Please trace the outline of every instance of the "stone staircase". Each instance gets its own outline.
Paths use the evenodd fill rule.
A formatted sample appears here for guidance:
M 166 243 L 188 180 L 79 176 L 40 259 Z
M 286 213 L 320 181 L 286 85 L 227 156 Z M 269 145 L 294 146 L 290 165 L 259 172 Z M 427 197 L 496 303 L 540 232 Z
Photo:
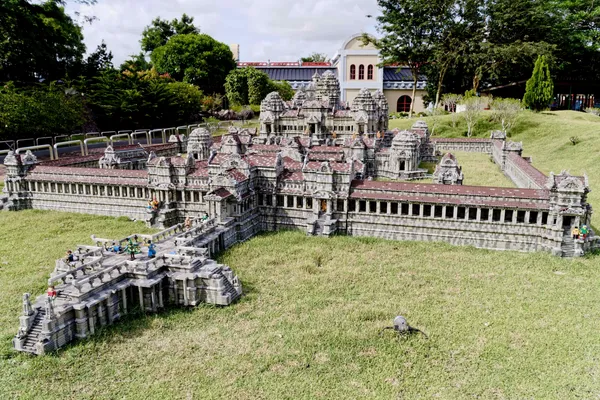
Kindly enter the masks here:
M 316 236 L 321 236 L 323 232 L 324 226 L 324 220 L 318 219 L 317 219 L 314 224 L 313 235 Z
M 230 295 L 232 300 L 237 299 L 235 298 L 239 297 L 239 293 L 237 291 L 234 287 L 224 275 L 222 275 L 225 289 L 225 293 L 229 293 Z
M 22 349 L 23 351 L 34 354 L 37 354 L 36 349 L 36 345 L 41 339 L 42 326 L 42 322 L 45 317 L 45 309 L 38 309 L 38 312 L 34 319 L 30 328 L 27 333 L 26 338 L 23 344 Z
M 575 257 L 575 245 L 574 240 L 568 230 L 565 230 L 563 237 L 561 248 L 562 250 L 562 257 Z

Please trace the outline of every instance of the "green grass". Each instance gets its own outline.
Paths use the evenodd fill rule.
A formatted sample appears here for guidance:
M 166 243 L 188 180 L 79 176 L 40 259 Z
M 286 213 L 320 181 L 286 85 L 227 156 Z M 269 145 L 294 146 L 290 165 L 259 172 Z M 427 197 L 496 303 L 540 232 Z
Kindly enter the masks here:
M 16 236 L 2 232 L 0 309 L 1 315 L 0 398 L 180 398 L 267 398 L 271 399 L 358 398 L 537 398 L 541 399 L 592 398 L 600 394 L 600 340 L 597 333 L 600 271 L 596 259 L 564 260 L 547 255 L 488 251 L 438 244 L 389 241 L 352 237 L 308 238 L 300 231 L 263 235 L 229 250 L 221 257 L 241 278 L 247 295 L 231 307 L 222 308 L 204 305 L 190 310 L 175 309 L 156 315 L 131 318 L 104 330 L 91 340 L 78 342 L 55 354 L 37 358 L 9 352 L 10 340 L 18 325 L 22 291 L 42 292 L 50 268 L 46 267 L 68 247 L 91 232 L 112 236 L 142 230 L 139 226 L 114 220 L 50 213 L 0 214 L 0 219 Z M 429 341 L 418 335 L 398 340 L 391 331 L 378 334 L 398 314 L 405 315 L 410 323 L 428 333 Z M 32 223 L 45 229 L 27 229 Z
M 564 169 L 575 175 L 580 175 L 586 172 L 589 178 L 589 183 L 592 190 L 588 197 L 589 202 L 596 207 L 600 207 L 600 164 L 597 159 L 600 152 L 600 118 L 590 114 L 572 111 L 563 111 L 535 113 L 524 111 L 509 140 L 522 141 L 524 148 L 523 155 L 532 157 L 534 166 L 548 175 L 551 171 L 559 173 Z M 459 125 L 453 129 L 450 115 L 440 117 L 433 135 L 443 137 L 463 137 L 467 127 L 459 115 Z M 499 125 L 490 121 L 491 113 L 485 112 L 476 128 L 474 137 L 489 137 L 491 129 L 499 129 Z M 390 120 L 390 128 L 407 129 L 417 120 L 399 119 L 401 120 Z M 596 213 L 593 218 L 594 226 L 600 226 L 600 216 Z M 576 145 L 572 145 L 569 139 L 573 136 L 579 137 L 580 142 Z M 421 118 L 431 124 L 431 118 Z M 469 176 L 465 171 L 465 178 L 469 180 Z
M 491 159 L 489 155 L 478 153 L 464 152 L 456 151 L 452 152 L 463 170 L 464 178 L 463 185 L 485 186 L 508 187 L 515 187 L 511 180 L 504 175 L 498 166 Z
M 248 122 L 242 125 L 242 121 L 235 122 L 234 125 L 238 127 L 245 128 L 258 128 L 260 127 L 260 123 L 258 119 L 254 119 L 252 120 L 248 120 Z M 228 133 L 229 127 L 230 126 L 225 126 L 224 128 L 218 129 L 214 132 L 213 131 L 213 136 L 221 136 Z

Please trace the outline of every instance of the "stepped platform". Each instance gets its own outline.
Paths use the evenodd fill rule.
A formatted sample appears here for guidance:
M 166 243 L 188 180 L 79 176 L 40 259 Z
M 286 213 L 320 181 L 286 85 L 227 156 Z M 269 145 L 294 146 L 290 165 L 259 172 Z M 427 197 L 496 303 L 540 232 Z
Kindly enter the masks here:
M 203 302 L 223 306 L 231 304 L 242 295 L 241 284 L 230 268 L 209 258 L 210 248 L 216 248 L 213 244 L 227 228 L 216 225 L 214 220 L 194 220 L 187 230 L 180 224 L 153 235 L 134 235 L 117 240 L 92 237 L 96 246 L 79 246 L 74 253 L 74 261 L 57 260 L 55 269 L 48 281 L 49 287 L 54 287 L 55 295 L 41 295 L 32 306 L 29 294 L 23 296 L 23 314 L 20 318 L 20 328 L 13 341 L 13 346 L 16 350 L 39 355 L 56 350 L 76 339 L 84 339 L 94 334 L 100 326 L 113 324 L 125 315 L 134 312 L 156 312 L 168 305 L 195 306 Z M 133 261 L 128 253 L 111 251 L 117 243 L 123 248 L 130 241 L 135 242 L 142 249 L 151 243 L 155 245 L 156 255 L 150 258 L 146 252 L 139 253 Z M 207 247 L 198 246 L 193 243 L 201 243 Z

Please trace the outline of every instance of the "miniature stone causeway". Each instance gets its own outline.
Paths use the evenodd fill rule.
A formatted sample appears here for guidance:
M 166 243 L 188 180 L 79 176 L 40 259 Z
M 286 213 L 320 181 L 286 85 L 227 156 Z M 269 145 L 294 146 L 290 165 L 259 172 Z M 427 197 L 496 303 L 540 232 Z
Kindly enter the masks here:
M 590 226 L 592 208 L 586 198 L 590 191 L 587 176 L 573 176 L 565 171 L 547 176 L 533 166 L 530 158 L 522 158 L 523 144 L 508 141 L 501 132 L 493 132 L 490 139 L 470 138 L 431 138 L 426 123 L 419 121 L 409 130 L 388 130 L 388 107 L 384 96 L 363 89 L 348 109 L 339 102 L 339 85 L 334 75 L 316 76 L 307 91 L 298 91 L 291 102 L 284 102 L 276 92 L 269 94 L 261 104 L 260 129 L 231 128 L 227 134 L 215 138 L 204 128 L 195 129 L 189 136 L 172 136 L 168 143 L 158 145 L 110 147 L 104 151 L 40 162 L 29 152 L 23 155 L 11 153 L 5 158 L 6 173 L 4 193 L 0 206 L 5 210 L 39 209 L 80 212 L 145 220 L 149 226 L 165 228 L 179 225 L 188 217 L 210 219 L 212 226 L 210 235 L 198 233 L 193 245 L 203 250 L 193 250 L 188 261 L 191 269 L 199 267 L 192 257 L 214 254 L 264 231 L 300 228 L 310 235 L 329 236 L 336 233 L 401 240 L 444 241 L 452 244 L 499 250 L 546 251 L 558 256 L 577 257 L 599 247 L 598 238 L 591 228 L 585 237 L 573 238 L 570 233 L 573 226 Z M 517 188 L 470 186 L 451 151 L 486 153 Z M 160 304 L 146 298 L 154 289 L 147 283 L 141 303 L 148 309 Z M 174 273 L 168 256 L 165 261 L 150 267 L 168 274 Z M 423 162 L 440 162 L 433 177 L 418 166 Z M 39 317 L 24 315 L 23 330 L 44 319 L 42 313 Z M 125 265 L 114 274 L 128 275 L 128 281 L 136 279 Z M 189 304 L 190 298 L 178 296 L 177 304 Z M 90 331 L 89 326 L 77 334 L 83 338 Z M 85 315 L 77 314 L 76 319 L 85 325 Z M 17 348 L 24 349 L 28 342 L 22 344 L 14 343 Z M 41 302 L 35 306 L 42 311 L 46 308 Z M 423 183 L 425 177 L 439 183 Z

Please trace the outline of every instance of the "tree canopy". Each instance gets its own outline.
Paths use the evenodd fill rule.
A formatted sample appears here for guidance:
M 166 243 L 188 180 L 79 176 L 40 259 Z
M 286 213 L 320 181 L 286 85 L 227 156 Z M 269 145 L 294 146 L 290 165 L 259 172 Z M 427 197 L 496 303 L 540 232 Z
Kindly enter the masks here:
M 301 60 L 303 62 L 327 62 L 328 58 L 326 54 L 322 53 L 313 52 L 312 54 L 306 57 L 302 57 Z
M 205 34 L 178 34 L 169 39 L 166 44 L 155 49 L 150 56 L 154 67 L 161 73 L 169 73 L 174 79 L 199 86 L 205 93 L 223 93 L 225 78 L 230 71 L 236 68 L 236 64 L 229 46 L 222 43 Z
M 65 12 L 58 2 L 50 0 L 40 3 L 33 3 L 23 0 L 2 0 L 0 6 L 0 81 L 37 82 L 41 80 L 53 80 L 64 78 L 74 68 L 80 68 L 85 50 L 81 28 Z
M 176 35 L 191 34 L 200 34 L 200 29 L 193 24 L 194 18 L 187 15 L 183 14 L 180 20 L 174 19 L 171 21 L 164 20 L 159 17 L 153 20 L 150 26 L 147 26 L 142 33 L 141 45 L 143 51 L 150 53 L 160 46 L 164 46 L 169 40 L 172 37 Z
M 289 100 L 293 97 L 294 92 L 288 81 L 272 81 L 267 74 L 252 67 L 246 67 L 233 70 L 228 74 L 225 84 L 226 95 L 231 105 L 237 106 L 250 105 L 259 105 L 269 92 L 277 91 L 284 100 Z
M 438 103 L 441 92 L 463 93 L 467 90 L 479 91 L 484 88 L 527 81 L 537 56 L 544 55 L 556 75 L 593 80 L 600 80 L 600 3 L 589 0 L 377 0 L 382 13 L 378 20 L 378 29 L 383 37 L 377 43 L 385 63 L 397 63 L 409 66 L 412 71 L 426 74 L 428 81 L 428 98 Z

